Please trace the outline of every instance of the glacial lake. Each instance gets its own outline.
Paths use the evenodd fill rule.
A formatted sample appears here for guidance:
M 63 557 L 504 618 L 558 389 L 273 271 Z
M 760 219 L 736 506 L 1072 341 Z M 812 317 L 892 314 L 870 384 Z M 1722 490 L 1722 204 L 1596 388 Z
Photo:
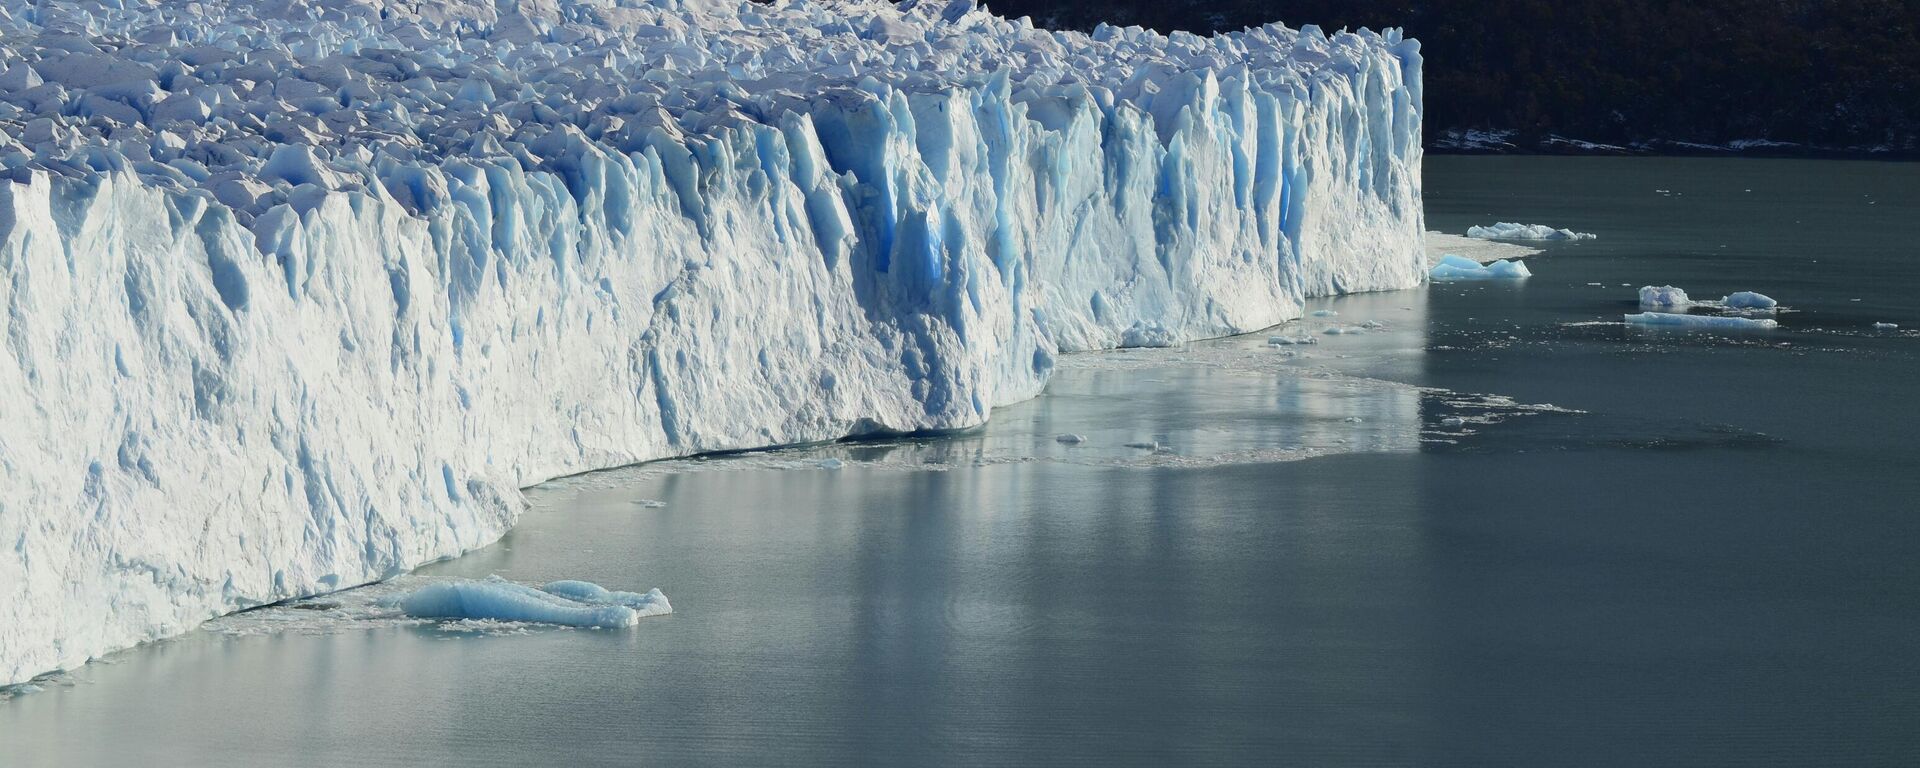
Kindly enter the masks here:
M 188 636 L 123 652 L 0 702 L 0 765 L 883 765 L 1910 765 L 1920 762 L 1920 210 L 1920 165 L 1838 161 L 1429 157 L 1425 171 L 1430 230 L 1521 220 L 1600 234 L 1597 241 L 1547 246 L 1526 281 L 1461 283 L 1313 302 L 1317 315 L 1272 331 L 1175 349 L 1071 356 L 1043 398 L 1004 409 L 980 432 L 668 462 L 566 479 L 529 491 L 533 507 L 499 544 L 407 577 L 412 582 L 495 574 L 526 583 L 577 577 L 620 589 L 662 588 L 677 611 L 621 631 L 462 627 L 363 619 L 334 598 L 228 617 Z M 1620 323 L 1641 284 L 1681 286 L 1698 298 L 1756 289 L 1788 305 L 1777 331 L 1722 335 L 1638 329 Z M 1270 346 L 1272 336 L 1311 335 L 1318 344 Z

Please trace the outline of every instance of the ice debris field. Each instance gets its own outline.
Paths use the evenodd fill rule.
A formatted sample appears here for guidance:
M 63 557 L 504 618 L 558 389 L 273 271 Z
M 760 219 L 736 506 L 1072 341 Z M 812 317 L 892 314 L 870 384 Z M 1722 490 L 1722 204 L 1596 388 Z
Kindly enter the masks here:
M 1038 394 L 1063 352 L 1254 331 L 1296 317 L 1307 296 L 1415 286 L 1423 280 L 1419 45 L 1394 31 L 1325 33 L 1276 25 L 1207 37 L 1104 26 L 1089 34 L 1047 31 L 956 2 L 721 2 L 717 0 L 284 0 L 276 3 L 51 0 L 0 5 L 0 491 L 0 684 L 185 630 L 221 613 L 371 582 L 493 542 L 516 520 L 523 486 L 560 475 L 661 457 L 982 423 L 994 407 Z

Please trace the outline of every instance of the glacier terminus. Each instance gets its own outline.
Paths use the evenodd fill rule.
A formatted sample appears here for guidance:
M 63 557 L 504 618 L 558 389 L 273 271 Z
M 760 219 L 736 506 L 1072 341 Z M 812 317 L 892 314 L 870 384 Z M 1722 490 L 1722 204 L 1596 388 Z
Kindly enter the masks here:
M 275 0 L 268 2 L 49 0 L 0 8 L 0 685 L 186 630 L 223 613 L 381 580 L 492 543 L 516 521 L 522 487 L 556 476 L 672 456 L 981 424 L 995 407 L 1039 395 L 1062 353 L 1245 333 L 1298 317 L 1306 297 L 1417 286 L 1424 280 L 1420 46 L 1396 31 L 1331 33 L 1273 25 L 1207 37 L 1103 26 L 1090 33 L 1048 31 L 954 2 L 642 0 Z

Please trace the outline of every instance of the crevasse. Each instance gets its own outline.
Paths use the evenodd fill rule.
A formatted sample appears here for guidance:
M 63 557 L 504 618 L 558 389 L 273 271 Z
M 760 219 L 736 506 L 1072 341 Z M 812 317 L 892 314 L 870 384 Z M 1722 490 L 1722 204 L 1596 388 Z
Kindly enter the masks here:
M 1422 280 L 1419 47 L 1397 33 L 1294 31 L 1278 25 L 1209 37 L 1104 27 L 1090 34 L 1044 31 L 958 3 L 498 2 L 335 0 L 270 5 L 161 3 L 46 2 L 0 20 L 0 478 L 0 684 L 185 630 L 224 612 L 374 581 L 490 543 L 515 522 L 522 487 L 559 475 L 671 456 L 982 423 L 994 407 L 1038 395 L 1060 353 L 1248 332 L 1299 316 L 1304 297 L 1414 286 Z

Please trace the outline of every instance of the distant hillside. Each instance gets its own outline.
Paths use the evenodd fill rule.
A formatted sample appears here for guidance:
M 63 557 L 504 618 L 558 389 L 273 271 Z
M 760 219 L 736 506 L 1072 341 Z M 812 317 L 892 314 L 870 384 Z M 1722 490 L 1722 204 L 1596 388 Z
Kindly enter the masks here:
M 1207 32 L 1281 20 L 1292 26 L 1317 24 L 1325 28 L 1399 26 L 1422 41 L 1427 58 L 1427 141 L 1440 149 L 1517 149 L 1527 151 L 1611 151 L 1608 146 L 1657 151 L 1718 151 L 1722 148 L 1798 154 L 1826 151 L 1920 155 L 1920 0 L 1612 0 L 1581 2 L 1543 0 L 986 0 L 996 13 L 1029 17 L 1045 27 L 1087 29 L 1099 22 Z

